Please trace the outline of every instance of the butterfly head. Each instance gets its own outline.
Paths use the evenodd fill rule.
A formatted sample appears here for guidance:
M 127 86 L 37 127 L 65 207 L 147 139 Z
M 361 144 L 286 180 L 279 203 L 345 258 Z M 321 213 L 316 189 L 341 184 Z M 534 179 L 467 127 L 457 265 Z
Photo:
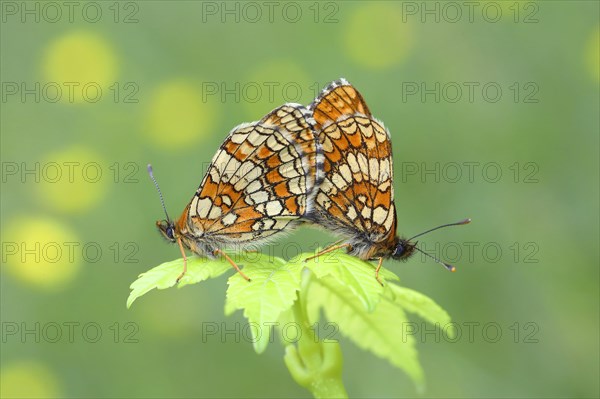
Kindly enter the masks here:
M 395 246 L 391 255 L 392 258 L 396 260 L 406 260 L 414 254 L 417 242 L 413 243 L 406 239 L 398 238 Z
M 156 223 L 158 229 L 165 239 L 166 239 L 171 242 L 176 242 L 176 232 L 175 228 L 174 223 L 169 220 L 158 220 Z

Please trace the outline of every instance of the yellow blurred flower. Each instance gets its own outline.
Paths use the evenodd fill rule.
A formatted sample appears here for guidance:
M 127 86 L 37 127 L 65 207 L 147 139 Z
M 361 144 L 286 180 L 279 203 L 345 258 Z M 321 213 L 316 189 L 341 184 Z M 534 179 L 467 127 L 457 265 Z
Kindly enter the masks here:
M 224 138 L 225 132 L 215 132 L 218 116 L 218 110 L 213 100 L 203 99 L 200 92 L 192 81 L 181 79 L 166 82 L 157 88 L 150 99 L 150 104 L 145 117 L 144 131 L 155 145 L 160 148 L 177 149 L 190 145 L 211 134 L 222 134 Z
M 58 379 L 51 369 L 39 362 L 35 361 L 20 361 L 1 368 L 0 373 L 0 397 L 5 398 L 55 398 L 63 396 L 58 385 L 60 385 Z
M 342 32 L 343 47 L 347 56 L 360 66 L 375 69 L 385 69 L 396 65 L 404 61 L 408 52 L 411 48 L 413 43 L 413 31 L 410 25 L 403 21 L 400 5 L 392 2 L 380 2 L 376 3 L 364 3 L 357 7 L 345 22 Z
M 100 96 L 107 95 L 108 87 L 116 82 L 117 70 L 117 58 L 111 45 L 103 37 L 93 33 L 82 31 L 74 31 L 57 38 L 46 47 L 43 63 L 44 78 L 49 82 L 56 82 L 62 89 L 61 101 L 68 103 L 96 102 L 98 98 L 97 87 L 101 89 Z
M 108 163 L 102 160 L 100 156 L 90 149 L 80 146 L 75 146 L 46 155 L 44 161 L 40 163 L 40 182 L 36 185 L 39 192 L 38 200 L 41 205 L 47 205 L 62 212 L 75 213 L 89 210 L 103 200 L 107 192 L 108 184 L 114 177 Z
M 77 234 L 66 225 L 58 221 L 47 218 L 35 218 L 31 216 L 25 216 L 16 218 L 6 225 L 2 233 L 3 240 L 2 247 L 2 267 L 20 281 L 42 289 L 53 290 L 61 289 L 73 280 L 81 267 L 81 244 Z
M 600 25 L 592 32 L 587 42 L 586 50 L 585 54 L 586 60 L 586 65 L 593 79 L 598 83 L 600 83 Z

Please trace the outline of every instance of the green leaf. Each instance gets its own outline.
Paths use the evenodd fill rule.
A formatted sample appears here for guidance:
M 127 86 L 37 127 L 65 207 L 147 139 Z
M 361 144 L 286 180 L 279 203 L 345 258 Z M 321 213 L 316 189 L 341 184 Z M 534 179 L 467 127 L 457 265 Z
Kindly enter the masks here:
M 342 353 L 338 341 L 326 342 L 318 339 L 312 326 L 306 317 L 307 313 L 302 298 L 307 292 L 308 285 L 306 283 L 314 277 L 306 270 L 302 277 L 303 279 L 299 297 L 291 309 L 282 313 L 281 317 L 294 323 L 301 332 L 294 343 L 285 341 L 285 352 L 284 361 L 293 379 L 300 385 L 311 391 L 315 398 L 347 398 L 348 396 L 342 381 Z
M 341 349 L 338 342 L 328 342 L 330 343 L 316 342 L 310 338 L 305 338 L 298 341 L 298 346 L 292 345 L 286 345 L 285 351 L 284 361 L 293 379 L 300 385 L 312 392 L 315 398 L 337 398 L 342 399 L 348 397 L 342 381 L 342 368 L 343 358 Z
M 445 325 L 451 321 L 449 315 L 430 298 L 413 290 L 394 284 L 399 279 L 394 273 L 382 268 L 380 274 L 383 286 L 375 279 L 375 264 L 358 259 L 340 250 L 306 262 L 306 258 L 315 254 L 302 254 L 288 262 L 259 253 L 241 262 L 234 258 L 238 265 L 245 264 L 244 271 L 253 281 L 248 282 L 236 272 L 229 278 L 225 311 L 228 315 L 240 308 L 250 324 L 254 348 L 257 353 L 263 352 L 270 341 L 273 331 L 272 326 L 285 321 L 302 322 L 306 339 L 297 343 L 297 348 L 290 344 L 286 344 L 286 363 L 298 382 L 307 386 L 313 392 L 321 392 L 324 397 L 330 395 L 321 386 L 333 386 L 336 380 L 339 387 L 333 390 L 341 397 L 344 392 L 339 375 L 328 375 L 318 362 L 307 368 L 309 363 L 325 353 L 324 349 L 311 350 L 325 343 L 316 343 L 309 327 L 319 319 L 321 310 L 329 321 L 336 323 L 340 332 L 361 347 L 388 361 L 393 365 L 405 371 L 421 390 L 424 384 L 424 375 L 418 360 L 414 335 L 404 329 L 409 323 L 405 312 L 413 313 L 434 324 Z M 183 259 L 178 259 L 158 266 L 141 275 L 131 286 L 132 290 L 127 301 L 127 308 L 139 297 L 152 290 L 172 287 L 183 268 Z M 218 276 L 233 268 L 224 258 L 210 260 L 200 257 L 189 257 L 188 262 L 188 271 L 178 285 L 180 287 Z M 341 357 L 327 356 L 335 367 L 341 367 Z M 314 370 L 307 374 L 299 371 Z M 294 363 L 296 358 L 303 361 Z
M 253 336 L 253 345 L 256 352 L 262 354 L 270 340 L 272 332 L 271 324 L 277 321 L 281 313 L 289 309 L 296 300 L 296 294 L 300 287 L 300 274 L 303 267 L 299 264 L 290 264 L 279 258 L 275 258 L 270 261 L 265 257 L 254 262 L 245 269 L 251 281 L 247 281 L 237 274 L 228 279 L 228 287 L 226 299 L 225 312 L 228 315 L 238 309 L 242 309 L 251 326 L 250 330 Z
M 385 295 L 392 300 L 394 304 L 398 305 L 408 312 L 415 314 L 427 321 L 439 327 L 443 328 L 449 324 L 451 319 L 447 312 L 430 298 L 414 290 L 393 284 L 389 284 Z M 451 328 L 447 331 L 452 339 L 455 334 L 455 330 Z
M 415 340 L 412 335 L 403 333 L 402 329 L 407 321 L 406 313 L 400 308 L 387 299 L 381 301 L 373 312 L 366 311 L 361 301 L 351 289 L 330 277 L 325 277 L 312 284 L 308 296 L 308 301 L 317 301 L 324 310 L 326 316 L 329 321 L 337 324 L 341 333 L 361 348 L 369 351 L 382 358 L 387 359 L 390 363 L 406 372 L 416 384 L 418 389 L 422 391 L 424 384 L 424 374 L 419 362 L 415 345 Z
M 343 263 L 341 264 L 350 263 L 361 264 L 367 267 L 370 271 L 372 279 L 375 279 L 376 262 L 369 262 L 348 254 L 345 249 L 342 248 L 322 255 L 316 258 L 303 262 L 308 258 L 312 257 L 323 249 L 319 248 L 314 252 L 306 253 L 302 253 L 293 258 L 288 261 L 289 263 L 304 262 L 305 267 L 312 263 L 321 264 L 319 265 L 328 264 Z M 383 267 L 380 269 L 380 277 L 385 284 L 385 280 L 391 280 L 398 281 L 399 279 L 397 275 Z
M 379 302 L 383 291 L 383 286 L 379 283 L 375 277 L 375 273 L 376 265 L 347 254 L 342 250 L 325 254 L 317 258 L 306 261 L 304 265 L 312 271 L 317 279 L 321 279 L 327 276 L 331 276 L 341 283 L 347 285 L 352 292 L 360 299 L 366 310 L 370 312 L 374 310 Z M 394 280 L 399 280 L 396 275 L 381 267 L 380 274 L 380 278 L 385 285 L 387 279 Z M 312 255 L 303 254 L 302 260 Z
M 164 263 L 144 273 L 140 274 L 137 280 L 132 283 L 130 287 L 132 290 L 127 300 L 127 309 L 131 306 L 135 300 L 153 289 L 165 289 L 174 286 L 177 278 L 183 270 L 183 258 Z M 217 259 L 211 260 L 206 258 L 193 256 L 195 257 L 188 257 L 187 263 L 188 269 L 186 273 L 177 286 L 179 287 L 195 283 L 219 276 L 232 268 L 230 264 L 224 259 Z

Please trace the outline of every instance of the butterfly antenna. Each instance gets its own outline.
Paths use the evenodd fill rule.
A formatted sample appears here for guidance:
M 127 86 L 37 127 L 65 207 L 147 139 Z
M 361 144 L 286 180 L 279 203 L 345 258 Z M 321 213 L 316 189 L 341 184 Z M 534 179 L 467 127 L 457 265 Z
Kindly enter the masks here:
M 468 224 L 472 221 L 470 220 L 472 219 L 468 218 L 458 222 L 441 225 L 421 233 L 410 238 L 409 237 L 408 241 L 414 240 L 413 239 L 439 229 L 451 226 L 455 226 Z
M 153 174 L 153 170 L 151 164 L 147 164 L 147 168 L 149 175 L 153 182 L 156 188 L 159 195 L 160 200 L 168 222 L 172 221 L 171 220 L 167 212 L 163 197 L 161 191 L 157 182 Z
M 415 246 L 414 248 L 418 251 L 430 258 L 434 260 L 435 262 L 440 264 L 442 265 L 448 270 L 452 272 L 455 272 L 456 270 L 457 269 L 453 266 L 449 264 L 442 261 L 436 257 L 429 254 L 425 252 L 419 248 Z

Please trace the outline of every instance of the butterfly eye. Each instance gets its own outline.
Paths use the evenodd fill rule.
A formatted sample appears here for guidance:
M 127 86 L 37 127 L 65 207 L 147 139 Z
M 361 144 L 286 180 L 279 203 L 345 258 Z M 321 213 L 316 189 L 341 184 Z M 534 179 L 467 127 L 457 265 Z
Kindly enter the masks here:
M 395 248 L 393 253 L 392 255 L 394 258 L 399 257 L 404 253 L 404 248 L 402 244 L 398 244 Z
M 174 231 L 172 227 L 168 226 L 170 227 L 167 227 L 166 232 L 167 237 L 174 240 L 175 239 L 174 235 Z

